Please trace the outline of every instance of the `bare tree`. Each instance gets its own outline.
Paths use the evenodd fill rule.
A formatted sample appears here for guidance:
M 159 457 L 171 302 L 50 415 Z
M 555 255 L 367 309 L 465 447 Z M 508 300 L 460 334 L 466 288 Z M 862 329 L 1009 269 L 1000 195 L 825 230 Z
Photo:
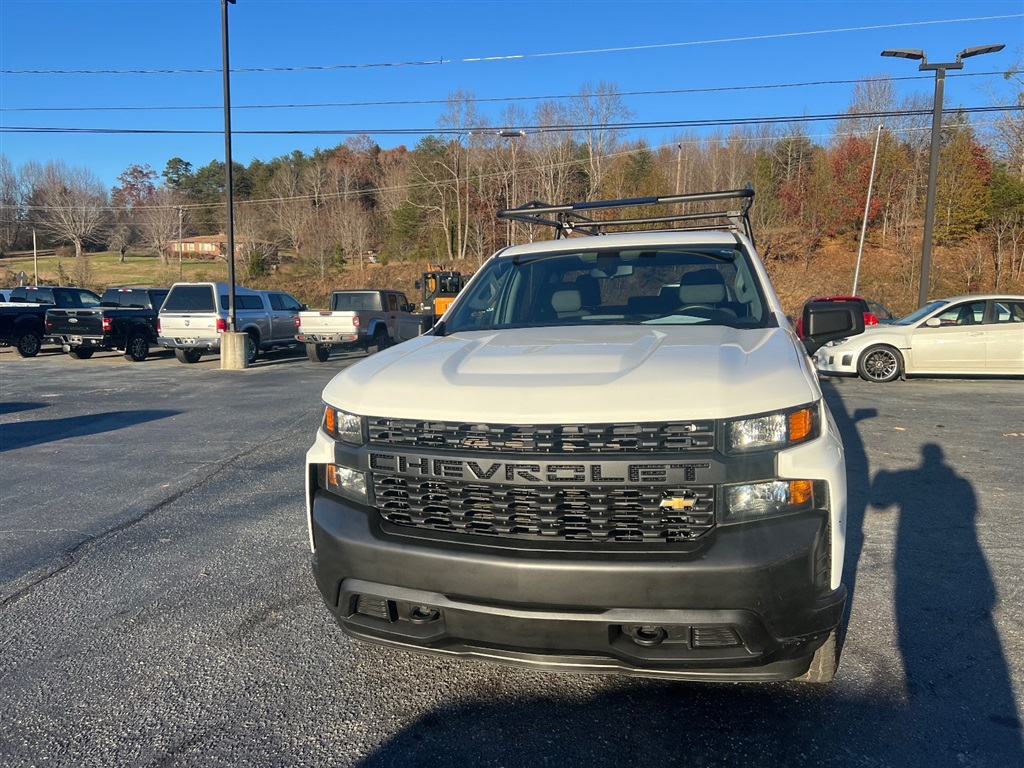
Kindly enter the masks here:
M 994 104 L 1005 106 L 1016 106 L 1016 110 L 1002 112 L 995 120 L 990 132 L 990 139 L 999 158 L 1018 175 L 1024 176 L 1024 120 L 1021 120 L 1021 110 L 1024 110 L 1024 61 L 1018 59 L 1017 63 L 1004 73 L 1004 78 L 1014 86 L 1015 92 L 1008 98 L 990 94 Z
M 617 88 L 614 84 L 602 81 L 595 87 L 589 83 L 583 84 L 578 95 L 571 100 L 571 109 L 573 117 L 579 126 L 587 152 L 589 178 L 588 199 L 593 199 L 600 189 L 605 167 L 607 156 L 614 151 L 623 131 L 610 126 L 631 117 L 632 113 L 625 105 Z
M 84 243 L 100 236 L 109 219 L 106 191 L 101 181 L 89 170 L 83 167 L 69 166 L 61 161 L 47 163 L 33 195 L 35 205 L 39 207 L 39 226 L 58 241 L 70 242 L 74 245 L 77 257 L 81 257 Z
M 5 154 L 0 153 L 0 254 L 4 253 L 13 247 L 18 238 L 25 212 L 23 206 L 25 189 L 21 178 Z
M 346 201 L 341 207 L 336 221 L 338 237 L 343 248 L 349 259 L 357 258 L 360 270 L 364 268 L 364 259 L 370 251 L 370 237 L 372 229 L 370 216 L 357 201 Z
M 107 234 L 108 246 L 120 252 L 119 262 L 124 263 L 128 249 L 141 239 L 136 220 L 138 207 L 151 201 L 156 189 L 154 182 L 159 176 L 147 165 L 131 164 L 118 177 L 119 185 L 113 187 L 110 194 L 111 210 L 111 218 Z
M 534 112 L 534 123 L 550 129 L 530 134 L 522 141 L 524 153 L 533 163 L 532 173 L 526 162 L 523 182 L 520 186 L 522 200 L 539 199 L 550 204 L 557 204 L 577 199 L 587 194 L 587 188 L 579 183 L 582 174 L 575 156 L 575 132 L 569 129 L 572 118 L 566 106 L 553 100 L 539 103 Z
M 174 190 L 164 186 L 155 190 L 145 205 L 135 206 L 135 219 L 142 242 L 156 251 L 162 264 L 166 265 L 170 262 L 171 244 L 177 240 L 180 230 L 184 231 L 185 222 L 179 220 L 179 211 L 182 207 L 183 197 Z M 187 215 L 188 209 L 182 211 Z
M 252 202 L 242 202 L 234 206 L 235 245 L 237 258 L 240 263 L 242 273 L 245 277 L 253 278 L 265 275 L 275 266 L 278 252 L 278 243 L 265 205 Z

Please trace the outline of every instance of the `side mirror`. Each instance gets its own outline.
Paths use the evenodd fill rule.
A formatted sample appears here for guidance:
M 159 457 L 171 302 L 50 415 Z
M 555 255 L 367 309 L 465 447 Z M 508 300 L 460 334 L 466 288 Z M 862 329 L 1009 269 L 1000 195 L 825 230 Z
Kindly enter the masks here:
M 937 317 L 932 317 L 925 321 L 925 326 L 935 328 L 941 326 L 941 320 Z
M 863 313 L 858 303 L 852 302 L 808 302 L 803 309 L 802 324 L 805 333 L 802 341 L 808 354 L 812 355 L 820 348 L 829 342 L 863 333 L 865 328 Z

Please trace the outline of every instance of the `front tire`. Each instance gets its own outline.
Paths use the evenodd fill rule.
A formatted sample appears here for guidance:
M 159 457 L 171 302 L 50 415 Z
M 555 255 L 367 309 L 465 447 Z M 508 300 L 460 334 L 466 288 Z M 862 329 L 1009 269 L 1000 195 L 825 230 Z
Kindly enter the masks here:
M 901 375 L 903 367 L 903 359 L 901 353 L 893 347 L 886 345 L 875 345 L 866 349 L 859 358 L 857 370 L 859 375 L 866 381 L 881 383 L 892 381 Z
M 306 344 L 306 351 L 308 359 L 312 362 L 318 363 L 322 363 L 328 360 L 330 353 L 330 347 L 325 345 L 310 344 Z
M 40 350 L 42 342 L 40 335 L 34 331 L 25 331 L 18 336 L 15 344 L 17 353 L 23 358 L 27 358 L 36 356 Z
M 78 347 L 76 348 L 71 348 L 68 353 L 71 358 L 84 360 L 91 358 L 96 350 L 91 347 Z
M 142 334 L 138 333 L 133 333 L 128 339 L 125 346 L 124 357 L 128 362 L 141 362 L 145 360 L 149 352 L 149 343 L 146 337 Z
M 188 364 L 193 364 L 198 363 L 201 357 L 201 351 L 194 349 L 184 349 L 176 348 L 174 351 L 176 359 L 181 363 Z
M 842 623 L 832 631 L 825 642 L 814 654 L 807 672 L 795 680 L 800 682 L 821 683 L 828 683 L 833 680 L 839 665 L 841 647 Z

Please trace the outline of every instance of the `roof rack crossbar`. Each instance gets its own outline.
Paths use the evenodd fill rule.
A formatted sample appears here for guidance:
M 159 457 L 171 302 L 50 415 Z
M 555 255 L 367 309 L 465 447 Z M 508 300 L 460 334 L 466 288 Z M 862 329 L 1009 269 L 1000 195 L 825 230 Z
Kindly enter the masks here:
M 597 201 L 586 201 L 561 205 L 552 205 L 536 200 L 512 209 L 503 209 L 496 212 L 499 218 L 552 227 L 556 229 L 556 239 L 575 233 L 594 235 L 605 234 L 605 228 L 704 220 L 722 219 L 728 222 L 716 226 L 690 227 L 685 229 L 737 229 L 752 240 L 753 236 L 749 218 L 749 212 L 755 192 L 749 183 L 746 188 L 724 191 Z M 639 216 L 602 220 L 596 220 L 580 212 L 646 206 L 715 202 L 735 199 L 742 200 L 739 210 L 721 210 L 661 216 Z

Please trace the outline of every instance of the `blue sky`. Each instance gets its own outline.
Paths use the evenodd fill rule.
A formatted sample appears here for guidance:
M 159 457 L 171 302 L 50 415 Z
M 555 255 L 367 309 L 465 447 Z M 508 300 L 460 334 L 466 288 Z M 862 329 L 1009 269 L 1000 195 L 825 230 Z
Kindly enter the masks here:
M 702 2 L 473 0 L 449 1 L 240 0 L 229 8 L 232 69 L 298 68 L 294 71 L 233 72 L 231 84 L 233 130 L 363 130 L 383 147 L 414 146 L 421 136 L 380 134 L 381 130 L 435 129 L 444 104 L 416 104 L 248 109 L 251 105 L 334 104 L 444 100 L 459 88 L 485 100 L 478 108 L 497 126 L 507 97 L 529 112 L 537 102 L 528 97 L 576 94 L 584 83 L 613 82 L 622 93 L 771 85 L 919 74 L 916 62 L 878 56 L 884 48 L 920 48 L 934 61 L 952 61 L 964 47 L 1004 42 L 1005 51 L 967 60 L 964 73 L 994 72 L 1024 61 L 1024 0 L 926 1 Z M 223 130 L 220 0 L 0 0 L 0 127 Z M 90 168 L 108 185 L 129 163 L 147 164 L 162 172 L 167 160 L 178 155 L 198 167 L 224 156 L 223 135 L 1 133 L 0 150 L 13 162 L 59 160 Z M 623 96 L 636 121 L 761 117 L 841 112 L 851 103 L 852 84 Z M 252 135 L 234 134 L 233 158 L 242 163 L 342 143 L 345 135 Z M 999 75 L 956 77 L 949 73 L 945 105 L 979 106 L 991 103 L 985 88 L 1007 88 Z M 214 70 L 196 74 L 49 74 L 54 70 L 193 70 Z M 898 83 L 900 93 L 933 93 L 934 77 Z M 671 142 L 678 130 L 660 129 L 643 133 L 652 145 Z M 812 123 L 811 135 L 828 135 L 829 123 Z M 97 107 L 145 107 L 150 109 L 87 111 Z M 167 106 L 208 107 L 212 109 L 160 110 Z M 18 74 L 25 70 L 46 70 L 46 74 Z M 27 111 L 54 107 L 72 111 Z

